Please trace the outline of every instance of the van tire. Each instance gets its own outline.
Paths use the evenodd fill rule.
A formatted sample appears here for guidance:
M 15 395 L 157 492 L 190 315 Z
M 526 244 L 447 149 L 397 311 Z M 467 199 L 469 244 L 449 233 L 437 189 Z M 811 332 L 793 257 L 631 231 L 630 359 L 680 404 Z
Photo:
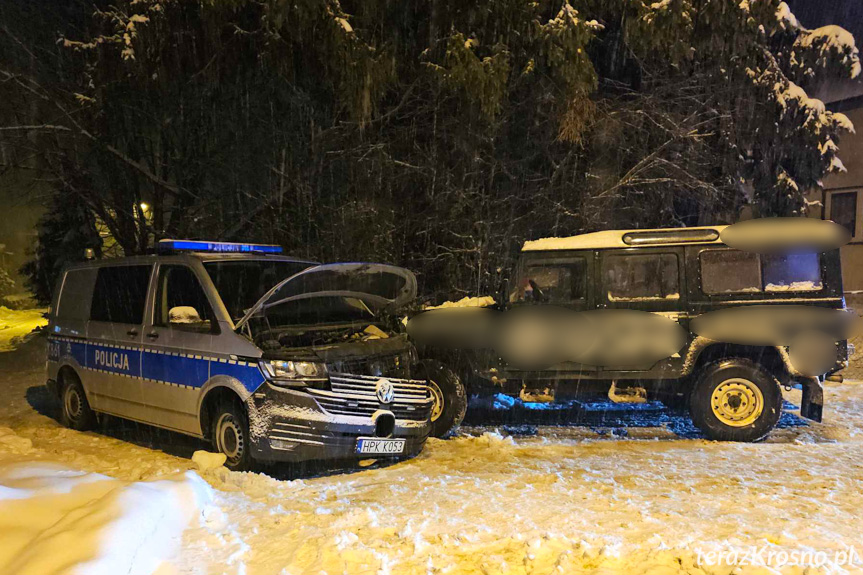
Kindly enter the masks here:
M 226 458 L 225 467 L 234 471 L 247 471 L 253 468 L 254 461 L 251 455 L 252 448 L 247 415 L 237 402 L 231 401 L 223 401 L 218 403 L 213 411 L 212 424 L 212 436 L 211 441 L 217 452 L 225 454 Z
M 78 431 L 86 431 L 92 429 L 96 422 L 96 416 L 90 407 L 83 387 L 77 375 L 72 372 L 68 372 L 63 375 L 60 395 L 61 405 L 61 423 L 65 426 Z
M 440 362 L 434 361 L 423 361 L 416 367 L 416 377 L 427 380 L 433 400 L 430 436 L 440 438 L 446 437 L 455 431 L 464 419 L 467 408 L 467 394 L 463 383 L 455 372 Z
M 783 399 L 780 386 L 774 377 L 762 366 L 746 358 L 729 358 L 709 364 L 702 369 L 694 386 L 690 399 L 690 413 L 693 422 L 709 439 L 723 441 L 755 442 L 764 438 L 777 424 L 781 415 Z

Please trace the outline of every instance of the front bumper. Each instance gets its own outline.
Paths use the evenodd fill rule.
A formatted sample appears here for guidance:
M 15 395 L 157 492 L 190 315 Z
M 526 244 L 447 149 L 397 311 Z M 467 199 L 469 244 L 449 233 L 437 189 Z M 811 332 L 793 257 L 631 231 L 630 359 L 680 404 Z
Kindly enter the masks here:
M 354 460 L 376 458 L 395 458 L 415 456 L 421 451 L 430 431 L 430 423 L 427 415 L 416 414 L 413 420 L 399 418 L 399 410 L 383 404 L 371 414 L 362 413 L 350 415 L 334 413 L 323 408 L 312 394 L 302 391 L 281 388 L 265 383 L 248 400 L 250 432 L 253 455 L 258 460 L 276 462 L 295 462 L 311 460 Z M 362 455 L 355 453 L 358 437 L 383 437 L 395 439 L 405 438 L 405 446 L 402 453 L 391 455 Z M 391 430 L 378 424 L 378 419 L 391 417 L 395 420 Z

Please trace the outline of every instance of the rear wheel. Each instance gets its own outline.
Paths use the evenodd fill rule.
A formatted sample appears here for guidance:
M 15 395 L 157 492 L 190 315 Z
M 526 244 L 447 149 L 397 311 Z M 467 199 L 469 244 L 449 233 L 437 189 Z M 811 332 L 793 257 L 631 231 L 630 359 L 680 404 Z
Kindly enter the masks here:
M 95 414 L 90 407 L 80 380 L 75 374 L 68 373 L 63 376 L 63 383 L 60 395 L 62 404 L 61 422 L 68 427 L 80 431 L 90 430 L 94 427 L 96 420 Z
M 234 471 L 245 471 L 252 468 L 254 462 L 251 456 L 251 450 L 248 420 L 243 410 L 234 402 L 223 402 L 218 405 L 214 411 L 212 437 L 213 444 L 218 452 L 225 454 L 226 458 L 225 466 Z
M 445 437 L 454 431 L 461 423 L 464 418 L 467 407 L 467 396 L 465 388 L 459 377 L 449 368 L 436 361 L 428 361 L 420 364 L 417 368 L 417 376 L 427 380 L 433 401 L 431 416 L 431 428 L 430 435 L 434 437 Z
M 704 367 L 693 389 L 690 401 L 690 412 L 694 423 L 710 439 L 728 441 L 757 441 L 764 438 L 777 424 L 781 415 L 782 397 L 779 385 L 766 369 L 748 359 L 734 358 L 719 361 Z

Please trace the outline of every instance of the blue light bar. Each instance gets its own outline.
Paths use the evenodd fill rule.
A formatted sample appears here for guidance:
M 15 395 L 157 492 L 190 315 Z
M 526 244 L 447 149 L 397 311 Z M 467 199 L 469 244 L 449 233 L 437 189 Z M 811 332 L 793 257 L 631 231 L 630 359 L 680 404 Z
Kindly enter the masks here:
M 261 253 L 280 254 L 284 251 L 281 246 L 275 245 L 220 242 L 201 241 L 195 240 L 181 240 L 165 239 L 158 242 L 158 252 L 171 251 L 219 252 L 248 253 Z

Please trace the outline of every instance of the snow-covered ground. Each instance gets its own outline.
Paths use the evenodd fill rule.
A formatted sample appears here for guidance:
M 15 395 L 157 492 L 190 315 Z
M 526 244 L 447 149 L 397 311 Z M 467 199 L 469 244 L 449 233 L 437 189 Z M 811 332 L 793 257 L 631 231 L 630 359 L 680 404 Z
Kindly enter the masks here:
M 863 573 L 860 556 L 851 565 L 841 553 L 850 547 L 863 556 L 863 384 L 830 384 L 824 424 L 805 424 L 790 413 L 765 444 L 711 443 L 697 438 L 682 419 L 651 410 L 632 417 L 625 438 L 618 427 L 622 417 L 596 419 L 590 426 L 522 426 L 516 436 L 476 421 L 454 440 L 431 440 L 420 457 L 393 465 L 297 477 L 295 472 L 277 468 L 270 475 L 230 472 L 211 458 L 191 455 L 207 445 L 185 437 L 130 424 L 112 424 L 93 434 L 64 429 L 55 421 L 57 406 L 43 386 L 42 342 L 37 338 L 0 357 L 0 573 L 41 573 L 276 574 L 541 574 L 560 573 L 623 574 L 732 573 L 733 565 L 710 565 L 709 551 L 738 550 L 737 564 L 763 560 L 772 568 L 738 564 L 734 573 Z M 796 557 L 805 564 L 827 562 L 816 569 L 788 565 Z
M 0 352 L 9 351 L 14 349 L 15 344 L 25 337 L 36 328 L 48 324 L 43 314 L 48 310 L 42 309 L 12 310 L 4 306 L 0 306 Z

